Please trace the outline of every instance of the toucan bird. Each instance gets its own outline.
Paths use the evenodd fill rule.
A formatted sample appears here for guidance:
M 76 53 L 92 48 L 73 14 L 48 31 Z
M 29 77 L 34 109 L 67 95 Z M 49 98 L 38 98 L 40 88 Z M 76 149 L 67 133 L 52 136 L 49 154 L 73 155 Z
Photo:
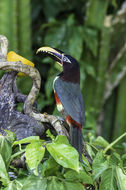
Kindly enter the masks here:
M 54 82 L 54 93 L 56 101 L 58 111 L 60 112 L 62 116 L 66 121 L 70 128 L 70 133 L 71 145 L 76 148 L 79 154 L 79 158 L 81 162 L 82 160 L 82 126 L 84 122 L 85 118 L 84 105 L 83 98 L 80 89 L 80 67 L 76 59 L 69 55 L 65 54 L 61 51 L 53 48 L 47 47 L 42 47 L 38 49 L 37 53 L 40 52 L 47 54 L 55 60 L 62 66 L 63 70 L 55 79 Z

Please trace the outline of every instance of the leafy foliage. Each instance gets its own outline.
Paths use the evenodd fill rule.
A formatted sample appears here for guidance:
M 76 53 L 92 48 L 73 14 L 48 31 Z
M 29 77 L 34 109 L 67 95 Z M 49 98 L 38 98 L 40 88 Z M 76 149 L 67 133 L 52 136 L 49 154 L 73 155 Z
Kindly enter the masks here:
M 125 47 L 126 31 L 125 22 L 126 18 L 125 9 L 123 5 L 124 0 L 120 1 L 114 0 L 109 1 L 97 0 L 82 0 L 78 1 L 74 0 L 61 0 L 60 2 L 57 0 L 30 0 L 21 0 L 17 1 L 11 0 L 1 0 L 0 13 L 0 24 L 1 22 L 0 33 L 8 37 L 10 44 L 9 49 L 18 53 L 27 58 L 33 57 L 33 61 L 40 72 L 42 79 L 41 91 L 37 101 L 39 110 L 49 113 L 55 113 L 55 104 L 52 87 L 54 77 L 62 70 L 50 59 L 34 55 L 37 49 L 42 46 L 51 46 L 60 49 L 76 58 L 80 64 L 81 72 L 81 87 L 83 96 L 85 101 L 86 117 L 86 122 L 84 132 L 85 136 L 91 131 L 95 134 L 97 133 L 98 119 L 102 112 L 104 113 L 104 117 L 101 123 L 100 128 L 101 135 L 103 135 L 107 140 L 111 140 L 125 132 L 125 117 L 126 111 L 125 106 L 125 74 L 123 75 L 124 80 L 118 80 L 124 71 L 126 61 L 125 52 L 121 50 Z M 32 85 L 31 79 L 27 77 L 22 77 L 17 80 L 19 89 L 25 94 L 28 94 Z M 106 85 L 109 81 L 109 86 L 117 85 L 112 90 L 107 100 L 104 101 L 105 93 L 107 93 Z M 22 105 L 18 104 L 18 110 L 22 110 Z M 119 54 L 121 56 L 116 60 Z M 113 63 L 117 63 L 112 67 Z M 117 120 L 113 120 L 115 116 Z M 111 129 L 113 125 L 114 130 Z
M 30 137 L 17 141 L 15 141 L 13 133 L 8 132 L 8 134 L 6 137 L 0 136 L 0 147 L 7 147 L 6 148 L 6 154 L 10 155 L 8 158 L 4 156 L 5 152 L 3 148 L 0 149 L 0 181 L 1 183 L 0 188 L 3 190 L 11 189 L 20 190 L 26 190 L 33 189 L 40 190 L 46 189 L 44 190 L 53 189 L 58 190 L 75 189 L 82 190 L 94 187 L 96 189 L 103 190 L 103 189 L 108 190 L 112 189 L 113 190 L 125 190 L 126 174 L 126 151 L 123 155 L 118 153 L 115 144 L 122 138 L 126 136 L 126 134 L 119 138 L 115 141 L 110 144 L 106 142 L 103 138 L 99 137 L 98 138 L 86 143 L 94 153 L 93 156 L 93 163 L 91 167 L 86 157 L 83 156 L 83 161 L 81 164 L 78 159 L 79 157 L 77 152 L 69 143 L 65 136 L 60 136 L 54 137 L 49 131 L 48 134 L 49 141 L 45 141 L 36 136 Z M 26 159 L 26 167 L 23 168 L 19 167 L 17 169 L 13 163 L 21 159 L 25 153 Z M 108 146 L 111 151 L 109 154 L 105 151 Z M 88 152 L 90 155 L 91 156 L 90 152 Z

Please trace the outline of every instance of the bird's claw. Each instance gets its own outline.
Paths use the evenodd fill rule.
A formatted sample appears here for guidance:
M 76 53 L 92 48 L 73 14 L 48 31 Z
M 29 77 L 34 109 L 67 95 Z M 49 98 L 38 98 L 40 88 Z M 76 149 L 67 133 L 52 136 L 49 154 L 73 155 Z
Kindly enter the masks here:
M 45 119 L 46 117 L 47 119 L 48 114 L 45 112 L 43 114 Z
M 54 125 L 58 120 L 62 126 L 63 122 L 64 124 L 64 119 L 58 116 L 59 117 L 55 117 L 57 118 L 53 121 L 52 122 L 51 124 Z
M 63 118 L 58 116 L 57 119 L 61 124 L 62 125 L 65 121 Z

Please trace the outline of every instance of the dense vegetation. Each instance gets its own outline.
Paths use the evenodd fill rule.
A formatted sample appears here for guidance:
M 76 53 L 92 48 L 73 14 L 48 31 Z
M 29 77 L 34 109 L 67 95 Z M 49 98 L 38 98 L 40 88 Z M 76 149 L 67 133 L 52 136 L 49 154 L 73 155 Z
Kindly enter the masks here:
M 120 137 L 110 144 L 100 136 L 95 139 L 90 133 L 89 138 L 89 142 L 86 143 L 86 148 L 88 152 L 93 160 L 92 167 L 91 166 L 86 158 L 83 155 L 83 163 L 79 163 L 78 158 L 79 157 L 77 152 L 69 143 L 65 136 L 58 136 L 55 138 L 48 129 L 47 134 L 49 141 L 42 140 L 37 136 L 30 137 L 23 139 L 19 141 L 15 141 L 15 135 L 7 130 L 7 137 L 0 136 L 0 175 L 1 189 L 4 190 L 53 190 L 70 190 L 91 190 L 95 189 L 104 190 L 125 190 L 126 184 L 126 176 L 125 172 L 126 164 L 126 155 L 125 153 L 121 155 L 117 153 L 119 149 L 112 148 L 117 144 L 119 140 L 126 136 L 126 133 Z M 107 154 L 110 149 L 111 153 Z M 24 162 L 26 158 L 26 166 Z
M 46 155 L 43 148 L 39 161 L 35 162 L 34 158 L 28 165 L 27 169 L 17 171 L 10 165 L 10 161 L 15 157 L 26 151 L 26 161 L 28 149 L 37 145 L 38 149 L 41 141 L 38 139 L 34 139 L 23 141 L 32 143 L 26 147 L 19 146 L 19 149 L 11 146 L 15 141 L 10 133 L 8 137 L 1 137 L 0 143 L 2 144 L 0 149 L 1 157 L 1 173 L 0 179 L 3 185 L 3 189 L 12 189 L 8 185 L 12 185 L 13 189 L 21 189 L 22 184 L 28 183 L 23 190 L 35 188 L 30 186 L 32 180 L 37 185 L 39 190 L 42 183 L 47 184 L 42 188 L 49 189 L 73 189 L 77 186 L 72 181 L 77 181 L 78 189 L 84 189 L 83 183 L 95 185 L 101 180 L 100 189 L 113 190 L 117 189 L 121 190 L 125 189 L 126 173 L 126 139 L 125 135 L 126 129 L 125 123 L 126 109 L 126 56 L 126 7 L 123 1 L 111 0 L 82 0 L 78 1 L 74 0 L 35 0 L 17 0 L 1 0 L 0 5 L 0 34 L 6 35 L 10 41 L 10 45 L 9 49 L 15 51 L 25 57 L 33 60 L 41 74 L 42 80 L 41 92 L 37 100 L 39 109 L 43 112 L 51 113 L 58 115 L 55 106 L 52 85 L 54 77 L 59 73 L 61 68 L 49 58 L 41 57 L 35 54 L 36 50 L 42 46 L 51 46 L 66 52 L 74 57 L 79 61 L 81 69 L 81 88 L 85 102 L 86 118 L 86 122 L 83 130 L 84 138 L 87 143 L 87 149 L 93 161 L 93 172 L 86 160 L 86 165 L 80 166 L 83 174 L 77 175 L 75 174 L 77 170 L 76 164 L 71 168 L 65 157 L 64 159 L 65 165 L 58 162 L 49 149 L 49 145 L 46 146 Z M 18 86 L 23 93 L 27 94 L 31 88 L 32 80 L 26 77 L 18 78 Z M 10 183 L 10 179 L 7 172 L 11 169 L 18 178 Z M 38 175 L 37 170 L 39 163 L 40 174 L 38 179 L 33 174 Z M 67 139 L 60 139 L 60 143 L 68 144 Z M 8 161 L 4 154 L 5 147 L 7 149 Z M 57 138 L 63 138 L 58 136 L 52 143 L 57 143 Z M 37 165 L 30 166 L 33 160 Z M 121 135 L 121 141 L 115 141 Z M 19 105 L 18 109 L 21 110 L 22 105 Z M 38 162 L 43 158 L 43 163 Z M 28 177 L 29 171 L 32 175 Z M 44 166 L 44 173 L 41 171 Z M 101 136 L 96 138 L 97 134 Z M 109 142 L 115 142 L 110 145 Z M 32 154 L 38 154 L 37 151 Z M 107 149 L 111 149 L 110 153 Z M 43 177 L 43 181 L 39 180 Z M 59 180 L 58 175 L 61 175 Z M 59 182 L 62 182 L 60 187 Z M 107 141 L 102 138 L 103 136 Z

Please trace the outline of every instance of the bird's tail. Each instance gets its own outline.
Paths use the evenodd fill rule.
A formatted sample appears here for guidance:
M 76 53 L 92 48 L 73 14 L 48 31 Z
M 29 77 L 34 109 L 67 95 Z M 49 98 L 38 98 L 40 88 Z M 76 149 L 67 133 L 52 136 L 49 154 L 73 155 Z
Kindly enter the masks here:
M 79 156 L 79 160 L 82 161 L 82 149 L 83 145 L 82 134 L 82 130 L 76 127 L 71 125 L 70 128 L 70 134 L 71 144 L 75 149 L 76 147 L 77 152 L 78 150 Z

